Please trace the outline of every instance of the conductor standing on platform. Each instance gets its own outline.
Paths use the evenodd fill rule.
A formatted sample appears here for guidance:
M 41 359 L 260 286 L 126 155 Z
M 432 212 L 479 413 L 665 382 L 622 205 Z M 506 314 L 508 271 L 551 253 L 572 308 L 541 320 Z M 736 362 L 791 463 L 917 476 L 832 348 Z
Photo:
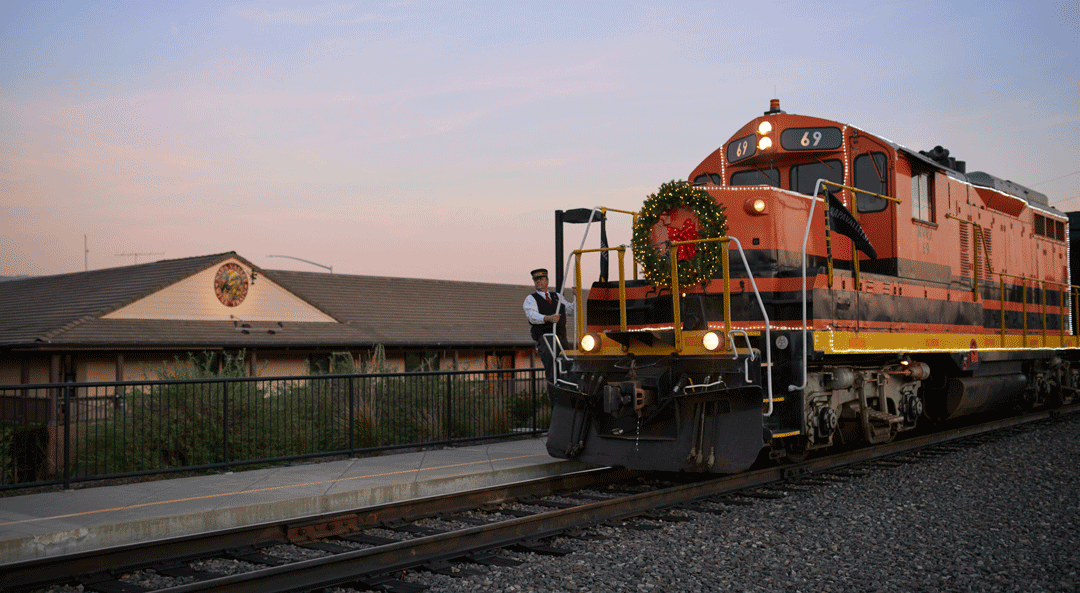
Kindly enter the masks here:
M 552 333 L 555 329 L 561 344 L 566 345 L 565 318 L 563 313 L 574 312 L 574 304 L 561 297 L 558 293 L 548 291 L 549 278 L 547 270 L 542 268 L 531 271 L 536 290 L 525 298 L 523 308 L 530 325 L 531 334 L 542 362 L 547 380 L 551 382 L 554 378 L 553 361 L 553 354 L 549 343 L 545 340 L 544 335 Z

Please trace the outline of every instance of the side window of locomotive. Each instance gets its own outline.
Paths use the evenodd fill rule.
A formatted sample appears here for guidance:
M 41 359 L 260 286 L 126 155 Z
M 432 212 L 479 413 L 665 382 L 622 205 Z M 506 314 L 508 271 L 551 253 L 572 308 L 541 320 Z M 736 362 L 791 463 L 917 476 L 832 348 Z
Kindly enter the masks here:
M 933 173 L 928 171 L 912 171 L 911 192 L 912 214 L 913 218 L 929 222 L 934 222 L 934 209 L 932 192 L 933 190 L 933 182 L 932 184 Z
M 854 186 L 865 191 L 881 195 L 889 195 L 889 191 L 887 179 L 887 156 L 883 153 L 876 152 L 857 156 L 854 161 Z M 859 213 L 879 212 L 884 210 L 888 204 L 888 200 L 865 194 L 858 194 L 858 209 Z
M 693 179 L 693 184 L 697 185 L 702 184 L 707 184 L 711 183 L 718 186 L 722 186 L 722 177 L 716 173 L 701 173 Z
M 741 186 L 766 185 L 776 187 L 780 187 L 779 176 L 779 169 L 773 168 L 772 169 L 743 171 L 737 172 L 732 174 L 730 184 L 732 186 Z
M 792 166 L 790 172 L 790 188 L 803 194 L 812 195 L 819 177 L 838 184 L 843 184 L 844 180 L 843 163 L 838 159 L 829 159 L 824 161 Z

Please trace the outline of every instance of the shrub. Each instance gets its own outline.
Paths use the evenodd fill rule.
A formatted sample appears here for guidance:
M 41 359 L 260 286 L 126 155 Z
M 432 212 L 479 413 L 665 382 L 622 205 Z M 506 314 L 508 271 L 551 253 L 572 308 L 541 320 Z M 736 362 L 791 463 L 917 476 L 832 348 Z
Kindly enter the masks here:
M 44 477 L 45 468 L 44 464 L 48 442 L 48 431 L 44 424 L 29 424 L 10 422 L 0 422 L 0 483 L 9 484 L 35 481 Z
M 422 445 L 450 440 L 506 435 L 518 429 L 546 429 L 551 410 L 544 395 L 532 396 L 526 389 L 526 383 L 511 373 L 486 376 L 427 373 L 405 375 L 388 372 L 383 349 L 377 346 L 367 361 L 359 364 L 347 353 L 334 353 L 329 359 L 331 376 L 309 375 L 270 384 L 256 379 L 234 380 L 244 375 L 244 354 L 189 355 L 185 361 L 178 358 L 172 370 L 160 369 L 160 381 L 121 392 L 118 405 L 106 420 L 93 426 L 79 443 L 75 477 L 260 460 L 301 455 L 345 453 L 351 450 L 406 445 Z
M 196 379 L 221 379 L 242 377 L 244 370 L 244 353 L 234 354 L 189 354 L 186 360 L 176 358 L 174 370 L 163 368 L 158 370 L 159 381 L 178 381 L 132 389 L 123 394 L 123 408 L 112 415 L 105 427 L 96 427 L 83 447 L 79 447 L 78 473 L 118 473 L 218 463 L 225 461 L 225 434 L 229 435 L 229 459 L 259 457 L 263 445 L 257 432 L 246 429 L 246 419 L 266 405 L 255 382 L 181 382 Z

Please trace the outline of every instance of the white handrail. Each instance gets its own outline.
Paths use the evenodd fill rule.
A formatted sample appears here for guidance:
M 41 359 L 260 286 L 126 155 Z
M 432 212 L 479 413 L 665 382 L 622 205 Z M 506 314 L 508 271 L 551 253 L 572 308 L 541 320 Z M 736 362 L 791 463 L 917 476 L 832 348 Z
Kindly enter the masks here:
M 817 200 L 817 195 L 820 190 L 822 181 L 828 181 L 820 177 L 815 184 L 814 192 L 811 198 L 810 207 L 802 247 L 802 286 L 801 290 L 802 304 L 802 342 L 803 346 L 802 351 L 803 358 L 802 371 L 802 385 L 789 384 L 788 391 L 800 391 L 806 389 L 808 382 L 808 359 L 807 340 L 808 328 L 807 305 L 807 248 L 814 210 Z
M 580 390 L 580 386 L 565 380 L 561 379 L 562 372 L 562 361 L 567 358 L 564 350 L 556 333 L 552 333 L 542 335 L 544 346 L 548 349 L 549 353 L 552 357 L 552 362 L 553 382 L 557 384 L 560 383 Z
M 748 355 L 753 356 L 752 345 L 749 338 L 748 332 L 746 330 L 736 329 L 728 331 L 728 338 L 732 346 L 734 359 L 738 360 L 738 350 L 734 340 L 735 335 L 741 334 L 744 338 L 747 344 L 748 350 Z
M 765 308 L 749 265 L 740 242 L 736 238 L 729 235 L 729 240 L 735 242 L 749 279 L 764 320 L 765 334 L 765 340 L 764 349 L 766 354 L 767 376 L 767 385 L 769 397 L 768 404 L 768 410 L 762 415 L 769 417 L 773 413 L 774 407 L 773 394 L 772 385 L 773 387 L 771 352 L 772 340 L 771 342 L 770 322 Z
M 588 233 L 594 220 L 600 220 L 595 218 L 597 213 L 603 214 L 602 207 L 594 207 L 590 214 L 590 218 L 586 225 L 578 251 L 584 250 L 584 246 L 587 239 Z M 564 275 L 559 285 L 563 291 L 567 288 L 566 282 L 569 276 L 571 259 L 573 258 L 573 251 L 567 258 L 564 268 Z M 562 307 L 561 298 L 556 310 L 557 315 Z M 576 309 L 575 314 L 579 315 L 583 313 Z M 578 302 L 577 307 L 582 305 Z

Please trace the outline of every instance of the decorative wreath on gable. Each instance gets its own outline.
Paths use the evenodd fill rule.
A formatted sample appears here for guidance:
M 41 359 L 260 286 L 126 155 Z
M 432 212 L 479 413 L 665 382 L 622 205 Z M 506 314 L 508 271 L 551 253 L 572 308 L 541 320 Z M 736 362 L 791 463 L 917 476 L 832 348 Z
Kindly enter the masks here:
M 670 241 L 679 241 L 723 237 L 728 230 L 723 206 L 719 206 L 712 196 L 684 181 L 672 181 L 661 185 L 657 193 L 647 198 L 635 222 L 632 243 L 635 257 L 642 266 L 646 279 L 656 286 L 670 286 Z M 679 286 L 686 286 L 709 281 L 719 269 L 722 244 L 717 241 L 678 246 L 675 251 L 678 262 Z

